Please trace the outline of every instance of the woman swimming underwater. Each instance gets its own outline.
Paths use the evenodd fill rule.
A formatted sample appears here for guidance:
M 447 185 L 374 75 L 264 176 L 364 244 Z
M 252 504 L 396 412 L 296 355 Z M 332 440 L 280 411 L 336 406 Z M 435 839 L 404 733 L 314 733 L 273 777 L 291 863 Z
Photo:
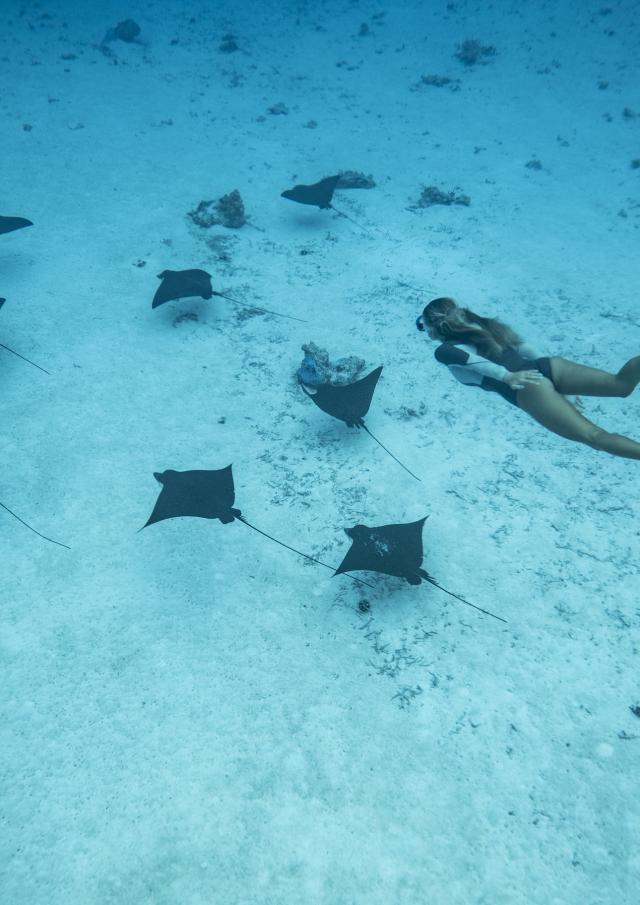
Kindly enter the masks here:
M 416 322 L 418 329 L 426 332 L 430 338 L 441 342 L 434 354 L 438 361 L 447 365 L 455 377 L 463 383 L 499 393 L 549 430 L 563 437 L 615 455 L 632 459 L 640 459 L 640 443 L 619 434 L 610 433 L 589 421 L 563 394 L 605 397 L 628 397 L 640 382 L 640 356 L 632 358 L 615 374 L 581 365 L 560 357 L 540 357 L 507 326 L 495 319 L 481 317 L 466 308 L 460 307 L 452 298 L 436 298 L 426 306 Z

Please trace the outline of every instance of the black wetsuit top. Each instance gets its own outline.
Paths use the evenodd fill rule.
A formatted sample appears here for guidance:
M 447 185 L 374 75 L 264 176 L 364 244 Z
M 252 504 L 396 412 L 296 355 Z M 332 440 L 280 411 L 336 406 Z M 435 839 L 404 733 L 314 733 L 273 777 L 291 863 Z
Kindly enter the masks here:
M 512 404 L 517 405 L 517 391 L 504 382 L 505 373 L 526 370 L 538 370 L 547 378 L 552 379 L 549 358 L 539 357 L 531 347 L 521 343 L 517 348 L 509 347 L 505 348 L 497 360 L 489 360 L 478 354 L 473 346 L 446 342 L 436 348 L 434 355 L 439 362 L 447 365 L 455 377 L 463 384 L 477 386 L 488 391 L 497 392 Z

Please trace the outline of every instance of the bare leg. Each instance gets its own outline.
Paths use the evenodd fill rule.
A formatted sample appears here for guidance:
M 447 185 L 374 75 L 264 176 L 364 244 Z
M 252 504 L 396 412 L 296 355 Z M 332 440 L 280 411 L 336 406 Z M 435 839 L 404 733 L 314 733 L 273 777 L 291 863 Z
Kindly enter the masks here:
M 560 357 L 552 357 L 550 361 L 554 384 L 559 393 L 602 397 L 607 396 L 625 397 L 631 394 L 640 381 L 640 356 L 630 359 L 616 374 L 578 364 Z
M 534 384 L 528 384 L 516 393 L 518 405 L 539 423 L 551 431 L 563 437 L 621 457 L 640 460 L 640 443 L 622 435 L 609 433 L 588 420 L 562 395 L 554 387 L 548 379 L 544 378 Z

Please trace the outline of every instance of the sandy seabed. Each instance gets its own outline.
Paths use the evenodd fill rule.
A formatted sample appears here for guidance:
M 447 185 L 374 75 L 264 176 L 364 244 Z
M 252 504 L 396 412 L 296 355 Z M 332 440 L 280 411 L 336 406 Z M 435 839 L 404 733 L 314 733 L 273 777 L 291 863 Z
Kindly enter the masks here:
M 640 349 L 638 299 L 640 200 L 640 101 L 637 62 L 640 14 L 636 3 L 436 3 L 86 3 L 4 1 L 0 14 L 1 214 L 29 217 L 34 227 L 0 237 L 0 341 L 48 369 L 48 376 L 0 349 L 2 502 L 64 548 L 41 540 L 1 509 L 0 642 L 2 661 L 0 899 L 14 905 L 635 905 L 640 879 L 638 626 L 640 558 L 638 464 L 560 440 L 499 398 L 456 383 L 414 327 L 415 317 L 432 296 L 450 295 L 482 314 L 501 317 L 542 351 L 613 371 Z M 507 620 L 503 625 L 424 585 L 366 573 L 367 589 L 296 556 L 235 522 L 171 519 L 140 532 L 158 496 L 154 471 L 221 468 L 233 463 L 237 505 L 252 524 L 327 563 L 338 564 L 348 549 L 344 526 L 411 521 L 424 517 L 425 567 L 446 587 Z M 384 369 L 366 423 L 423 480 L 416 483 L 367 436 L 323 415 L 300 391 L 293 377 L 310 339 L 337 356 L 357 355 Z M 335 205 L 364 229 L 328 210 L 293 205 L 280 192 L 346 169 L 373 175 L 375 189 L 336 191 Z M 185 299 L 151 310 L 158 272 L 189 268 L 208 269 L 216 289 L 241 301 Z M 584 400 L 587 417 L 608 429 L 640 438 L 640 396 Z M 249 222 L 239 229 L 196 227 L 186 213 L 237 188 Z M 467 194 L 471 204 L 416 208 L 422 187 Z M 109 29 L 129 17 L 142 29 L 137 42 L 101 41 Z M 455 56 L 466 38 L 496 49 L 469 66 Z M 308 324 L 260 313 L 251 304 L 307 319 Z

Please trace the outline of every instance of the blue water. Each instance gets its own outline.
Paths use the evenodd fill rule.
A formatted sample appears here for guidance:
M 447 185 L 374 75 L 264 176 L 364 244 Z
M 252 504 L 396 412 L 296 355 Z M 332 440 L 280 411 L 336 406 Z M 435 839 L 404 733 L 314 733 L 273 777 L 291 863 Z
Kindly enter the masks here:
M 1 348 L 0 645 L 2 660 L 0 900 L 9 905 L 580 905 L 635 905 L 640 878 L 637 755 L 640 738 L 637 463 L 560 438 L 493 393 L 462 385 L 433 356 L 434 344 L 414 323 L 429 298 L 449 295 L 483 316 L 501 318 L 538 350 L 614 373 L 639 351 L 640 99 L 638 68 L 639 4 L 307 3 L 36 3 L 5 0 L 0 7 L 1 216 L 26 217 L 34 226 L 0 234 L 0 342 L 27 360 Z M 500 622 L 433 587 L 370 571 L 339 575 L 233 520 L 173 517 L 143 529 L 162 490 L 153 473 L 223 469 L 232 464 L 235 506 L 252 526 L 335 570 L 350 547 L 344 528 L 416 522 L 425 517 L 423 568 L 450 592 L 507 620 Z M 421 481 L 417 481 L 365 433 L 329 416 L 301 392 L 296 375 L 310 341 L 337 360 L 364 359 L 362 376 L 383 365 L 365 425 Z M 625 398 L 584 397 L 584 416 L 605 429 L 640 440 L 638 393 Z M 189 269 L 211 273 L 213 297 L 188 296 L 151 308 L 160 272 Z M 349 170 L 371 188 L 336 188 L 332 210 L 291 202 L 281 192 Z M 238 190 L 246 223 L 226 226 L 216 201 Z M 202 201 L 219 222 L 203 227 L 191 217 Z M 453 203 L 419 205 L 439 194 Z

